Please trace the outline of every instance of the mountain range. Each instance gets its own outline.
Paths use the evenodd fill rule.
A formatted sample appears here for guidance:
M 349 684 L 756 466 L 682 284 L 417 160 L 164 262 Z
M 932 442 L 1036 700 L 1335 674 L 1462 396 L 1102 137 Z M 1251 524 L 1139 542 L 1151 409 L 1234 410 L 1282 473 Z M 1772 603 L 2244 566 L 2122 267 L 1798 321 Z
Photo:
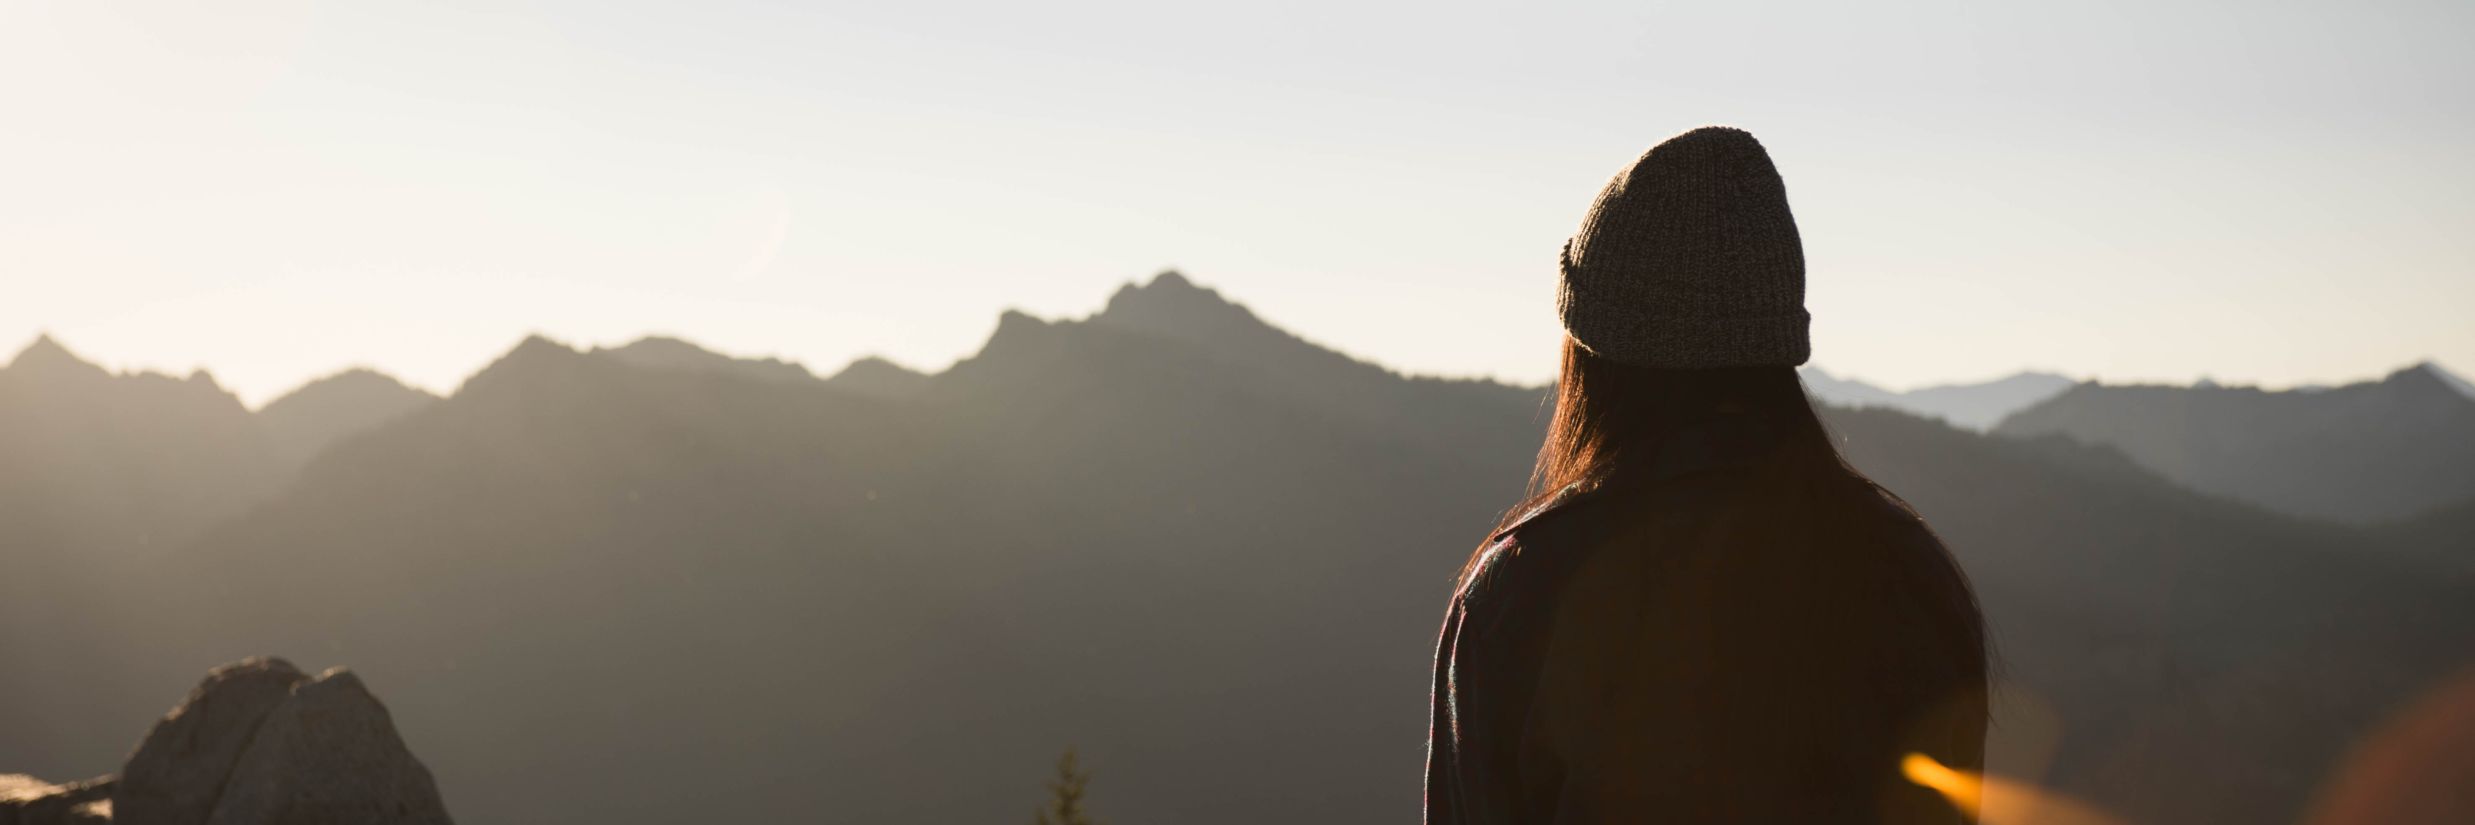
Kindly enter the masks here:
M 1454 570 L 1521 488 L 1545 418 L 1539 388 L 1405 376 L 1300 339 L 1181 275 L 1123 287 L 1092 317 L 1054 321 L 1008 312 L 980 352 L 932 375 L 869 359 L 823 379 L 792 363 L 729 358 L 668 338 L 591 351 L 530 337 L 441 399 L 359 377 L 252 414 L 205 376 L 110 375 L 41 340 L 0 374 L 0 654 L 35 666 L 0 672 L 0 769 L 88 776 L 119 763 L 118 743 L 203 667 L 259 653 L 341 662 L 386 683 L 397 725 L 465 822 L 813 819 L 918 822 L 1018 818 L 1058 750 L 1074 744 L 1094 771 L 1093 806 L 1116 822 L 1384 821 L 1416 816 L 1431 650 Z M 2475 504 L 2380 527 L 2301 517 L 2175 480 L 2130 449 L 2056 428 L 1978 431 L 1892 409 L 1828 409 L 1851 460 L 1918 507 L 1960 556 L 1990 614 L 2005 678 L 1993 768 L 2138 821 L 2292 822 L 2396 710 L 2475 660 Z
M 2072 386 L 2074 380 L 2054 373 L 2028 371 L 1981 383 L 1943 384 L 1906 391 L 1890 391 L 1857 379 L 1834 376 L 1818 367 L 1808 367 L 1799 370 L 1809 392 L 1817 399 L 1833 405 L 1856 408 L 1890 408 L 1945 421 L 1957 427 L 1977 431 L 1986 431 L 2008 416 L 2060 394 Z
M 2112 386 L 2086 382 L 2003 420 L 1995 431 L 2009 436 L 2056 434 L 2120 449 L 2146 467 L 2194 489 L 2305 517 L 2365 524 L 2399 520 L 2475 499 L 2475 399 L 2453 386 L 2455 378 L 2433 364 L 2421 364 L 2396 371 L 2380 381 L 2309 390 L 2267 391 L 2251 387 Z

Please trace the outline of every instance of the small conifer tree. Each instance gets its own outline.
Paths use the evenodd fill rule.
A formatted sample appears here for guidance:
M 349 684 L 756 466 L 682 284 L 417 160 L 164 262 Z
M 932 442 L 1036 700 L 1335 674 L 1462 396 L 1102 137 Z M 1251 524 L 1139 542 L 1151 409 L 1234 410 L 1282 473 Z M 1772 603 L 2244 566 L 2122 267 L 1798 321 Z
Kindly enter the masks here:
M 1035 825 L 1098 825 L 1084 809 L 1085 788 L 1091 776 L 1079 767 L 1076 750 L 1070 746 L 1058 760 L 1056 777 L 1047 784 L 1051 792 L 1049 802 L 1035 812 Z

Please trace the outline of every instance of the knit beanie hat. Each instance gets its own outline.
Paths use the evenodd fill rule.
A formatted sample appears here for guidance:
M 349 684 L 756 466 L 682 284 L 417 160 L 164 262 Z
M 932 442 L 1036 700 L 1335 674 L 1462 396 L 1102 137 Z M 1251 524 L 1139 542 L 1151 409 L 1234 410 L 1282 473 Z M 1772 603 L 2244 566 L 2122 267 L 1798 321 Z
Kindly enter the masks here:
M 1785 196 L 1783 182 L 1763 147 L 1747 131 L 1705 126 L 1657 144 L 1602 191 L 1579 231 L 1564 247 L 1558 304 L 1564 327 L 1584 349 L 1617 362 L 1654 368 L 1706 368 L 1803 364 L 1809 356 L 1809 316 L 1803 306 L 1804 266 L 1800 238 Z

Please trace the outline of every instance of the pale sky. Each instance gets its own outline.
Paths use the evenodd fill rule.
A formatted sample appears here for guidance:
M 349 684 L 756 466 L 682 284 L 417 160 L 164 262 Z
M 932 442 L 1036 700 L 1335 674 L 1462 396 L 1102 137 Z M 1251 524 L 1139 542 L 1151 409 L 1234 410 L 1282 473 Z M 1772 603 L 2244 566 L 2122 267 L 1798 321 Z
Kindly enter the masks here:
M 1658 139 L 1709 122 L 1747 127 L 1772 149 L 1805 235 L 1817 364 L 1894 387 L 1990 377 L 2029 367 L 2116 380 L 2300 383 L 2360 380 L 2423 358 L 2475 372 L 2475 2 L 1648 3 L 1052 2 L 155 2 L 0 0 L 0 346 L 10 353 L 43 330 L 109 367 L 211 372 L 254 405 L 314 375 L 365 364 L 443 391 L 533 331 L 583 346 L 670 332 L 733 354 L 787 356 L 826 374 L 866 352 L 934 370 L 977 349 L 1005 307 L 1053 317 L 1087 315 L 1120 283 L 1174 266 L 1306 337 L 1409 371 L 1543 382 L 1553 366 L 1555 253 L 1605 181 Z

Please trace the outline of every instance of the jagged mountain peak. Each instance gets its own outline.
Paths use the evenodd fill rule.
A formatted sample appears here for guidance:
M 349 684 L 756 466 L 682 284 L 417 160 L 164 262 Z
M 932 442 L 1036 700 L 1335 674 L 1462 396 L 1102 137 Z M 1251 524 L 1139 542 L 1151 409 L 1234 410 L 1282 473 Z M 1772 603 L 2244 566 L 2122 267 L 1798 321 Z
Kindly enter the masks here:
M 504 358 L 513 358 L 521 356 L 539 356 L 554 353 L 565 355 L 581 354 L 574 347 L 550 338 L 543 333 L 530 333 L 517 344 Z
M 2000 387 L 2050 387 L 2061 388 L 2077 383 L 2075 379 L 2060 373 L 2041 370 L 2025 370 L 1973 386 Z M 1928 390 L 1957 386 L 1972 386 L 1964 384 L 1947 384 L 1924 388 Z
M 1853 377 L 1835 376 L 1816 367 L 1804 367 L 1800 372 L 1810 393 L 1822 402 L 1845 407 L 1889 407 L 1940 420 L 1968 429 L 1982 431 L 1993 427 L 2006 416 L 2063 393 L 2076 383 L 2070 378 L 2052 372 L 2024 371 L 1978 383 L 1948 383 L 1902 391 L 1891 391 Z
M 47 332 L 41 332 L 22 349 L 16 358 L 22 359 L 32 356 L 53 356 L 75 358 L 69 351 Z
M 680 338 L 663 335 L 650 335 L 616 348 L 597 348 L 590 354 L 641 368 L 696 372 L 720 372 L 772 383 L 801 383 L 817 380 L 816 376 L 801 364 L 777 358 L 740 358 L 716 352 Z
M 889 371 L 926 376 L 925 372 L 902 365 L 883 356 L 871 354 L 859 357 L 847 364 L 843 371 L 837 373 L 836 378 L 856 370 L 871 371 Z
M 539 333 L 529 334 L 483 372 L 509 368 L 526 368 L 543 365 L 566 363 L 572 363 L 588 354 L 581 349 L 553 339 Z
M 1174 289 L 1178 288 L 1203 289 L 1187 278 L 1180 270 L 1172 268 L 1157 273 L 1151 286 L 1158 288 Z
M 57 375 L 83 375 L 106 378 L 110 373 L 102 367 L 79 357 L 47 333 L 43 333 L 19 351 L 7 367 L 8 371 L 22 374 Z
M 581 362 L 587 354 L 538 333 L 528 335 L 507 352 L 468 378 L 457 392 L 458 396 L 501 384 L 535 379 Z
M 979 352 L 965 360 L 975 361 L 999 354 L 1021 349 L 1039 342 L 1052 340 L 1054 329 L 1064 324 L 1040 318 L 1019 309 L 1009 308 L 1000 313 L 996 327 L 984 342 Z
M 353 366 L 312 380 L 287 395 L 296 394 L 311 387 L 328 386 L 361 386 L 398 388 L 411 392 L 427 395 L 428 393 L 408 385 L 391 375 L 368 366 Z
M 2434 361 L 2425 360 L 2394 371 L 2382 379 L 2381 384 L 2408 391 L 2426 393 L 2437 392 L 2456 397 L 2475 397 L 2475 386 L 2449 372 Z
M 2393 371 L 2381 379 L 2318 389 L 2271 390 L 2251 385 L 2084 384 L 2005 420 L 1996 432 L 2017 436 L 2055 434 L 2116 447 L 2151 469 L 2190 488 L 2309 518 L 2363 525 L 2401 518 L 2475 494 L 2475 403 L 2446 383 L 2442 374 L 2422 364 Z
M 369 367 L 355 366 L 314 379 L 263 405 L 257 412 L 263 417 L 281 418 L 301 410 L 320 409 L 341 405 L 352 406 L 374 404 L 392 407 L 409 407 L 438 398 L 428 391 L 410 386 L 392 376 Z
M 1088 319 L 1093 325 L 1129 331 L 1187 344 L 1224 360 L 1289 374 L 1303 386 L 1331 380 L 1353 381 L 1392 373 L 1388 369 L 1316 343 L 1265 320 L 1248 307 L 1172 269 L 1156 275 L 1148 284 L 1128 284 L 1115 291 L 1104 309 Z
M 928 374 L 900 365 L 880 356 L 870 355 L 855 360 L 824 382 L 829 386 L 867 396 L 892 399 L 912 396 L 924 388 L 931 378 Z
M 597 348 L 596 352 L 625 353 L 671 353 L 704 356 L 719 355 L 712 351 L 678 337 L 659 334 L 645 335 L 622 346 Z
M 116 373 L 77 355 L 45 333 L 24 347 L 0 373 L 25 385 L 41 388 L 36 391 L 63 390 L 85 398 L 87 392 L 137 392 L 153 399 L 183 404 L 202 403 L 208 408 L 228 406 L 244 411 L 238 399 L 220 385 L 210 371 L 200 368 L 181 375 L 151 370 L 138 370 Z
M 1207 338 L 1234 335 L 1258 337 L 1269 333 L 1287 337 L 1243 305 L 1227 298 L 1216 290 L 1199 285 L 1174 269 L 1157 274 L 1149 283 L 1128 283 L 1117 290 L 1092 320 L 1099 323 L 1156 332 L 1178 332 L 1183 337 Z
M 1044 328 L 1055 325 L 1050 321 L 1040 318 L 1020 309 L 1009 308 L 1001 312 L 997 329 L 1000 334 L 1010 329 L 1029 329 Z
M 2429 362 L 2425 361 L 2412 364 L 2396 369 L 2383 376 L 2379 383 L 2390 384 L 2438 384 L 2441 378 Z
M 2426 360 L 2418 365 L 2452 389 L 2470 398 L 2475 400 L 2475 383 L 2445 368 L 2435 361 Z
M 184 383 L 217 392 L 223 391 L 219 383 L 210 372 L 202 367 L 191 371 L 186 377 L 182 379 Z
M 1811 394 L 1824 402 L 1847 407 L 1887 406 L 1896 404 L 1900 395 L 1852 376 L 1835 374 L 1819 366 L 1804 366 L 1799 373 Z
M 436 402 L 438 398 L 429 392 L 409 386 L 391 376 L 365 367 L 355 367 L 313 380 L 261 407 L 256 414 L 288 461 L 298 465 L 341 438 L 361 433 Z

